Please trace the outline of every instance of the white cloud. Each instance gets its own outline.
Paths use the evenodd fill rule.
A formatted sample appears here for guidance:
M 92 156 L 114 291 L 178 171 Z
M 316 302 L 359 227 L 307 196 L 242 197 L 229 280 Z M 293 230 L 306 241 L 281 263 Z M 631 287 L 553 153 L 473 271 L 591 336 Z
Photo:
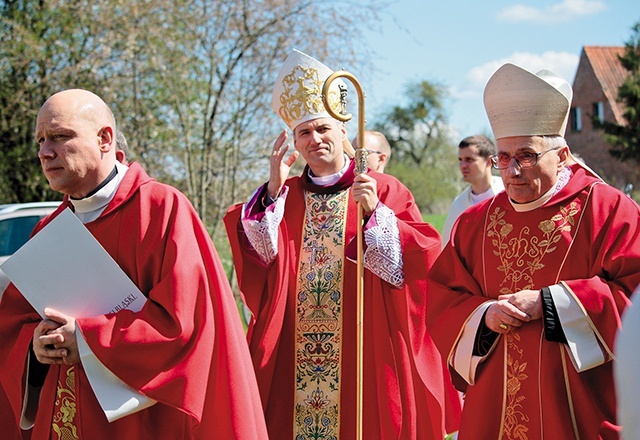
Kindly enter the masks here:
M 572 84 L 579 61 L 579 55 L 567 52 L 560 52 L 548 51 L 541 54 L 528 53 L 524 52 L 516 52 L 509 56 L 498 60 L 493 60 L 471 69 L 465 76 L 465 84 L 461 86 L 455 86 L 450 89 L 451 94 L 457 99 L 481 98 L 485 85 L 493 73 L 501 66 L 506 63 L 511 63 L 519 66 L 534 73 L 543 69 L 548 69 L 562 76 Z
M 542 11 L 534 7 L 519 4 L 507 7 L 498 13 L 498 20 L 509 22 L 533 21 L 536 22 L 541 21 L 544 15 Z
M 578 17 L 596 14 L 607 9 L 605 1 L 601 0 L 564 0 L 560 3 L 558 3 L 542 8 L 538 8 L 521 4 L 510 6 L 499 12 L 498 19 L 507 22 L 530 22 L 535 23 L 550 24 L 570 21 Z

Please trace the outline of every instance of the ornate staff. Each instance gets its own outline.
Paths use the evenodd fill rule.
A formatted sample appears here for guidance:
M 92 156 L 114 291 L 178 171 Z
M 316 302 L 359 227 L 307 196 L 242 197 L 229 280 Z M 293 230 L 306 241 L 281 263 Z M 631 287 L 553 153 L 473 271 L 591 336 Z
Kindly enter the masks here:
M 363 295 L 364 279 L 363 256 L 363 206 L 358 203 L 357 218 L 357 269 L 356 292 L 356 349 L 357 353 L 356 370 L 357 393 L 356 400 L 356 440 L 362 440 L 363 376 Z M 333 73 L 326 80 L 323 86 L 323 100 L 325 108 L 330 115 L 336 119 L 343 122 L 349 121 L 353 116 L 345 111 L 340 114 L 335 112 L 328 100 L 330 86 L 333 81 L 340 77 L 349 79 L 355 87 L 358 95 L 358 147 L 355 151 L 356 164 L 355 169 L 356 174 L 366 173 L 367 167 L 367 152 L 364 146 L 365 121 L 364 116 L 364 93 L 358 80 L 351 73 L 341 70 Z

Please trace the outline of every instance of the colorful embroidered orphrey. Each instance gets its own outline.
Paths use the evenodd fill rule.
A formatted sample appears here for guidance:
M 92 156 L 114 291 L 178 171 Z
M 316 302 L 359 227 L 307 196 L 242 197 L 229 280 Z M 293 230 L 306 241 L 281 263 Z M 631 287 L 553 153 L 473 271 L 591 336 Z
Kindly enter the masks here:
M 295 423 L 294 440 L 317 440 L 338 438 L 340 431 L 340 401 L 342 350 L 342 310 L 343 262 L 346 213 L 348 190 L 333 194 L 323 194 L 305 193 L 305 200 L 307 216 L 304 226 L 299 271 L 296 322 Z

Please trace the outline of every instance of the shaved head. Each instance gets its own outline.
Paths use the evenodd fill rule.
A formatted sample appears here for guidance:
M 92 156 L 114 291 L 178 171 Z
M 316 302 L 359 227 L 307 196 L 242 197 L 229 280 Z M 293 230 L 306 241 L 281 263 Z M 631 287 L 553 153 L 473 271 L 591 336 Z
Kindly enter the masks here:
M 76 198 L 83 198 L 99 185 L 112 171 L 116 163 L 115 146 L 116 123 L 112 112 L 102 99 L 93 93 L 83 89 L 70 89 L 55 94 L 46 101 L 38 113 L 35 136 L 40 147 L 39 156 L 44 173 L 53 189 Z
M 40 111 L 53 109 L 56 110 L 62 110 L 74 113 L 77 118 L 81 118 L 96 124 L 106 124 L 112 126 L 115 132 L 116 126 L 115 117 L 110 109 L 100 97 L 89 91 L 81 89 L 69 89 L 57 93 L 53 95 L 45 102 Z

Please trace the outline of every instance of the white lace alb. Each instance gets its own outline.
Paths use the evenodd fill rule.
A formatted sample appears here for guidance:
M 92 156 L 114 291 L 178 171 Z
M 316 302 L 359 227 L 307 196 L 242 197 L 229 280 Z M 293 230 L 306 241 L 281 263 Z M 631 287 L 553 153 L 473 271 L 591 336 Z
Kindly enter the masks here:
M 280 196 L 275 200 L 273 211 L 267 210 L 259 221 L 247 219 L 245 215 L 246 203 L 243 207 L 242 217 L 242 224 L 246 235 L 251 245 L 258 255 L 263 263 L 267 265 L 274 261 L 277 255 L 278 231 L 279 225 L 283 218 L 284 213 L 285 197 Z
M 397 288 L 402 288 L 404 284 L 404 276 L 402 256 L 402 252 L 396 215 L 392 210 L 383 204 L 379 204 L 373 214 L 377 225 L 365 231 L 364 237 L 367 248 L 364 254 L 364 267 L 371 271 L 385 281 Z

